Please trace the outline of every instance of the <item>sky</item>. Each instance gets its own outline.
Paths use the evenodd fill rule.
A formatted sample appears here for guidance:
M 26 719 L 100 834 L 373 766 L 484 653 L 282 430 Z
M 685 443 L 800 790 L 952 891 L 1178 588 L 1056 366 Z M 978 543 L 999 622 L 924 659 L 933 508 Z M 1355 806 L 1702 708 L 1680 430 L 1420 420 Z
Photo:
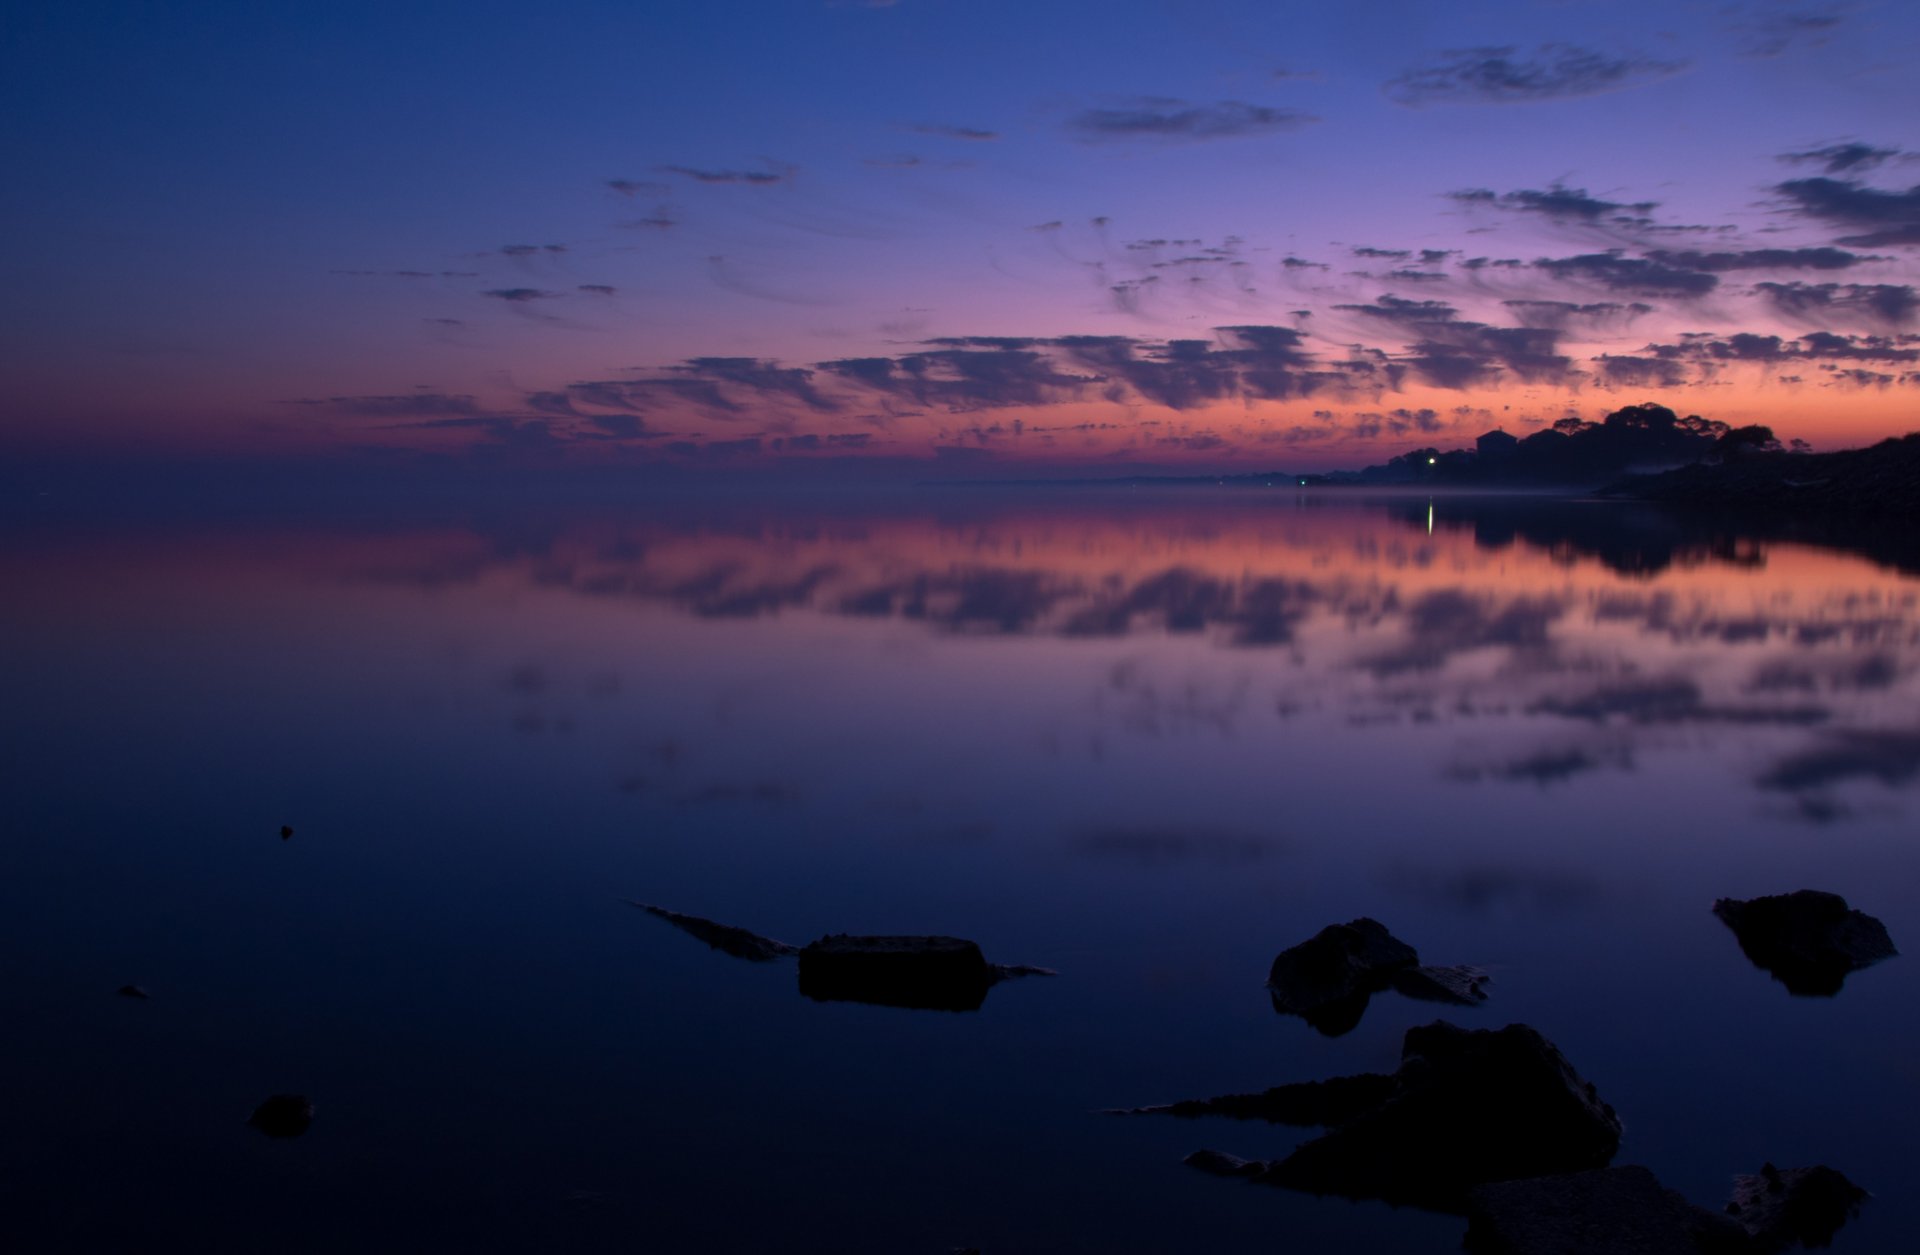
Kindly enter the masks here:
M 1016 475 L 1335 468 L 1648 401 L 1835 449 L 1920 428 L 1920 7 L 1905 2 L 1727 3 L 1686 0 L 1356 0 L 1352 4 L 783 0 L 754 3 L 69 3 L 20 5 L 0 32 L 0 207 L 12 241 L 0 266 L 0 455 L 77 463 L 198 460 L 789 469 L 832 464 Z

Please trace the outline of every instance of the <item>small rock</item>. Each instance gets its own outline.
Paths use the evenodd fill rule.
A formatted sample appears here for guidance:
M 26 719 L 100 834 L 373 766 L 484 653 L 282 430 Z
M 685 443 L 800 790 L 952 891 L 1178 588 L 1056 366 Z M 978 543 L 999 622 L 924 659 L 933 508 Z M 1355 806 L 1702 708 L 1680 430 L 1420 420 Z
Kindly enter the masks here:
M 1486 972 L 1471 967 L 1421 967 L 1415 949 L 1391 935 L 1384 925 L 1365 917 L 1322 929 L 1316 936 L 1277 955 L 1270 969 L 1267 983 L 1276 1012 L 1302 1017 L 1324 1035 L 1337 1036 L 1353 1029 L 1363 1016 L 1372 995 L 1391 988 L 1423 1000 L 1473 1005 L 1485 999 Z
M 1811 890 L 1745 900 L 1721 899 L 1714 904 L 1714 913 L 1733 930 L 1748 959 L 1786 985 L 1790 993 L 1803 996 L 1833 996 L 1839 992 L 1847 974 L 1898 954 L 1884 925 L 1876 918 L 1851 908 L 1840 895 Z
M 282 825 L 280 829 L 280 836 L 283 841 L 289 839 L 295 834 L 292 826 Z
M 1357 1024 L 1372 993 L 1384 988 L 1394 969 L 1415 966 L 1419 960 L 1413 948 L 1393 938 L 1383 925 L 1367 917 L 1328 926 L 1311 938 L 1278 954 L 1269 969 L 1268 984 L 1276 1011 L 1301 1016 L 1329 1035 L 1338 1035 Z
M 672 911 L 633 900 L 630 904 L 705 942 L 711 947 L 734 957 L 756 962 L 767 962 L 798 952 L 798 947 L 752 933 L 744 929 Z
M 310 1126 L 314 1113 L 313 1103 L 303 1095 L 277 1094 L 262 1102 L 254 1111 L 246 1123 L 270 1138 L 293 1138 L 304 1134 Z
M 1000 978 L 997 970 L 986 962 L 978 944 L 969 940 L 942 936 L 861 936 L 834 933 L 814 941 L 799 951 L 800 993 L 819 1001 L 851 1001 L 924 1009 L 975 1010 L 983 1003 L 987 990 Z
M 150 998 L 150 994 L 144 988 L 132 984 L 122 986 L 116 991 L 119 996 L 134 999 L 145 1000 Z
M 1848 1220 L 1856 1216 L 1868 1194 L 1836 1170 L 1825 1166 L 1780 1170 L 1768 1162 L 1757 1175 L 1736 1177 L 1733 1197 L 1725 1209 L 1754 1239 L 1760 1251 L 1781 1251 L 1797 1243 L 1810 1247 L 1825 1247 Z

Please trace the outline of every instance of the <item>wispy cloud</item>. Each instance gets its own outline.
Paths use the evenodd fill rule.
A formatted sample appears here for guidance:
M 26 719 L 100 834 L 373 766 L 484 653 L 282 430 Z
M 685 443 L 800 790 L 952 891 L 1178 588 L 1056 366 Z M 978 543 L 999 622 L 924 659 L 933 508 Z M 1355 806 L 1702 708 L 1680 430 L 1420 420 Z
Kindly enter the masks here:
M 798 167 L 768 163 L 774 168 L 763 170 L 709 169 L 667 164 L 658 168 L 661 172 L 675 174 L 705 184 L 731 184 L 766 186 L 789 182 L 798 172 Z
M 1115 105 L 1084 110 L 1068 120 L 1069 131 L 1089 142 L 1135 139 L 1186 141 L 1233 138 L 1292 131 L 1318 121 L 1316 116 L 1297 110 L 1255 105 L 1235 100 L 1204 104 L 1166 97 L 1141 97 Z
M 1633 56 L 1615 56 L 1568 44 L 1546 44 L 1526 55 L 1513 45 L 1452 50 L 1432 65 L 1410 69 L 1383 85 L 1389 97 L 1404 105 L 1523 103 L 1597 95 L 1669 77 L 1686 69 L 1688 63 Z
M 917 134 L 949 139 L 977 142 L 992 141 L 1000 138 L 1000 134 L 992 130 L 974 127 L 933 123 L 912 124 L 908 129 Z

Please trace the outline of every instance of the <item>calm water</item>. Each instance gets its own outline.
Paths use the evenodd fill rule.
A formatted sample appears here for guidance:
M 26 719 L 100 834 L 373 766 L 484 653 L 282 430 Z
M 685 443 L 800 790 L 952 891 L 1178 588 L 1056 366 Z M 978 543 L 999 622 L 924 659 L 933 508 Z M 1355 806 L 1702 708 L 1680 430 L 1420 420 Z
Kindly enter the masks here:
M 1896 536 L 1814 544 L 1728 527 L 1693 530 L 1613 504 L 1300 498 L 1284 490 L 983 495 L 947 489 L 869 503 L 279 514 L 83 526 L 28 512 L 0 531 L 7 831 L 0 859 L 1 1227 L 17 1250 L 647 1249 L 678 1252 L 1213 1251 L 1453 1251 L 1459 1219 L 1215 1180 L 1180 1164 L 1198 1146 L 1273 1158 L 1309 1134 L 1260 1124 L 1111 1118 L 1096 1111 L 1393 1066 L 1404 1029 L 1443 1015 L 1474 1027 L 1526 1021 L 1553 1038 L 1627 1123 L 1621 1155 L 1707 1205 L 1762 1162 L 1835 1164 L 1878 1196 L 1836 1250 L 1903 1251 L 1920 1221 L 1910 1170 L 1920 1159 L 1920 957 L 1855 973 L 1836 999 L 1797 998 L 1744 959 L 1710 902 L 1808 887 L 1836 890 L 1920 949 L 1920 583 Z M 1061 976 L 1001 985 L 970 1015 L 806 1001 L 790 967 L 734 961 L 624 904 L 636 897 L 801 943 L 827 931 L 953 933 Z M 1489 967 L 1491 1001 L 1460 1011 L 1384 995 L 1340 1038 L 1273 1013 L 1261 985 L 1274 952 L 1360 913 L 1379 917 L 1431 961 Z M 318 1116 L 306 1137 L 275 1143 L 242 1127 L 255 1102 L 281 1090 L 311 1094 Z

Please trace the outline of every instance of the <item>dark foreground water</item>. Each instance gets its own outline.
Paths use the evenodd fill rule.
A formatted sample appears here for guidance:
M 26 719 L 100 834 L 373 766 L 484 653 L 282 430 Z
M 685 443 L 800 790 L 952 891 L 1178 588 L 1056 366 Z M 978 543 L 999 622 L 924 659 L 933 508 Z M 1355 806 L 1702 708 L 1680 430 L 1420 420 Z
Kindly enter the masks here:
M 1827 1161 L 1876 1193 L 1837 1251 L 1910 1251 L 1920 1150 L 1920 953 L 1853 974 L 1837 998 L 1798 998 L 1745 959 L 1710 903 L 1807 887 L 1838 891 L 1920 949 L 1920 587 L 1894 535 L 1786 541 L 1739 526 L 1686 527 L 1615 504 L 1331 499 L 1254 491 L 985 496 L 950 490 L 855 506 L 737 504 L 185 518 L 87 526 L 27 511 L 0 532 L 5 835 L 0 851 L 0 1236 L 11 1251 L 651 1250 L 672 1252 L 1453 1251 L 1459 1219 L 1211 1179 L 1180 1164 L 1198 1146 L 1274 1158 L 1309 1134 L 1262 1124 L 1101 1116 L 1097 1110 L 1393 1067 L 1405 1028 L 1443 1016 L 1477 1028 L 1525 1021 L 1555 1040 L 1626 1122 L 1620 1156 L 1714 1207 L 1737 1172 Z M 826 931 L 951 933 L 978 939 L 991 959 L 1060 971 L 996 987 L 977 1013 L 914 1011 L 801 998 L 792 966 L 734 960 L 625 905 L 633 897 L 802 943 Z M 1461 1011 L 1381 995 L 1354 1031 L 1334 1038 L 1272 1011 L 1261 983 L 1276 951 L 1358 914 L 1377 916 L 1432 961 L 1490 968 L 1491 1001 Z M 273 1092 L 310 1094 L 318 1113 L 305 1137 L 274 1142 L 243 1122 Z

